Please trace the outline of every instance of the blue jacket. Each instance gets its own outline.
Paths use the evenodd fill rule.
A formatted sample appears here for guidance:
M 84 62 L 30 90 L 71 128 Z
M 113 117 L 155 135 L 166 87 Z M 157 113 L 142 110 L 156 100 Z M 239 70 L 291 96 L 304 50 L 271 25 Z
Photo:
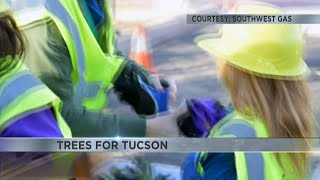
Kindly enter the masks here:
M 237 176 L 234 157 L 234 153 L 209 153 L 208 156 L 203 164 L 204 171 L 205 173 L 203 178 L 201 178 L 197 171 L 196 163 L 197 159 L 196 157 L 197 153 L 190 153 L 186 158 L 181 170 L 182 174 L 182 180 L 198 180 L 202 179 L 207 180 L 236 180 Z

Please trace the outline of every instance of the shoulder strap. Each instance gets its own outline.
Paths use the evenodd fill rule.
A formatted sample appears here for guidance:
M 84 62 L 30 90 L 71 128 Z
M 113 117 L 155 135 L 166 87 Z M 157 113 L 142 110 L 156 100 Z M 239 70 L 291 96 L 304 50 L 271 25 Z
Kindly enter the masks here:
M 235 159 L 237 171 L 237 175 L 239 180 L 246 180 L 265 179 L 265 165 L 263 155 L 262 153 L 253 153 L 239 152 L 235 152 Z M 211 138 L 218 137 L 227 137 L 248 138 L 257 138 L 256 130 L 255 130 L 254 126 L 247 121 L 236 116 L 233 117 L 224 122 L 221 126 L 212 133 L 210 135 Z M 198 171 L 200 175 L 204 175 L 205 171 L 202 165 L 206 158 L 208 153 L 204 152 L 199 155 L 198 160 L 198 165 L 197 163 Z M 199 170 L 202 169 L 200 172 Z
M 229 123 L 228 121 L 225 125 L 224 124 L 215 136 L 224 136 L 229 135 L 240 138 L 249 137 L 257 137 L 256 132 L 254 126 L 249 123 L 248 121 L 241 119 L 231 119 Z

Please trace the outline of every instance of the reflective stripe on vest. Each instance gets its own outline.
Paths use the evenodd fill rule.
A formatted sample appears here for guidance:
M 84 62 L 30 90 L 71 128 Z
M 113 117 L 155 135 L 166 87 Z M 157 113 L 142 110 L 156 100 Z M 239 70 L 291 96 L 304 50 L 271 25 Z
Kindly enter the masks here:
M 40 89 L 44 89 L 47 88 L 41 81 L 33 76 L 30 71 L 25 70 L 15 74 L 9 79 L 3 82 L 2 86 L 0 88 L 0 113 L 2 109 L 3 110 L 12 103 L 19 100 L 24 93 L 26 93 Z M 5 121 L 6 120 L 0 118 L 0 133 L 2 132 L 17 120 L 21 119 L 20 118 L 33 113 L 29 112 L 25 112 L 25 113 L 19 115 L 12 119 Z
M 107 102 L 107 97 L 106 93 L 111 86 L 113 81 L 117 76 L 123 65 L 123 59 L 120 57 L 113 54 L 114 47 L 107 48 L 110 53 L 109 54 L 105 54 L 95 38 L 83 16 L 77 1 L 54 0 L 46 1 L 46 7 L 50 16 L 56 24 L 60 31 L 67 45 L 73 66 L 73 73 L 72 78 L 75 90 L 75 97 L 79 104 L 83 105 L 89 109 L 101 110 Z M 115 46 L 113 34 L 109 31 L 113 31 L 112 25 L 110 28 L 106 30 L 106 35 L 111 36 L 107 42 L 108 46 Z
M 77 26 L 76 25 L 66 10 L 60 3 L 58 0 L 49 0 L 51 1 L 47 1 L 46 6 L 48 10 L 49 10 L 57 16 L 67 27 L 75 43 L 74 44 L 76 48 L 77 55 L 77 66 L 79 73 L 79 78 L 80 78 L 78 86 L 76 89 L 76 93 L 79 98 L 80 96 L 80 98 L 76 100 L 78 104 L 82 104 L 82 98 L 86 97 L 86 92 L 89 92 L 88 95 L 92 95 L 94 97 L 97 93 L 99 88 L 99 84 L 91 85 L 86 85 L 84 77 L 85 67 L 85 63 L 84 50 L 81 41 Z
M 20 62 L 15 68 L 15 69 L 8 72 L 5 76 L 0 78 L 0 133 L 4 131 L 8 127 L 15 122 L 21 118 L 36 112 L 39 112 L 46 109 L 53 108 L 55 117 L 58 123 L 60 129 L 64 137 L 71 137 L 71 132 L 68 126 L 62 117 L 60 113 L 61 105 L 60 101 L 55 94 L 51 91 L 37 78 L 23 65 Z
M 3 83 L 0 88 L 0 100 L 1 98 L 0 105 L 0 109 L 3 109 L 18 98 L 21 94 L 28 92 L 26 91 L 31 91 L 37 89 L 46 88 L 46 86 L 38 79 L 33 76 L 30 72 L 31 71 L 22 71 L 22 72 L 14 74 L 11 78 Z
M 262 153 L 244 153 L 245 155 L 245 159 L 247 168 L 248 179 L 251 180 L 257 180 L 255 179 L 264 180 L 265 178 L 265 170 L 264 161 Z M 257 138 L 256 132 L 252 125 L 248 123 L 244 124 L 232 124 L 222 130 L 224 131 L 220 134 L 221 136 L 226 135 L 233 135 L 237 137 L 244 137 Z M 238 130 L 241 129 L 241 131 Z
M 265 178 L 265 168 L 264 159 L 262 153 L 244 153 L 245 157 L 245 165 L 246 163 L 247 174 L 248 180 L 254 180 L 259 179 L 264 180 Z M 256 132 L 252 125 L 242 120 L 239 121 L 244 122 L 246 123 L 236 123 L 236 122 L 231 124 L 226 127 L 222 127 L 223 129 L 217 136 L 229 136 L 227 135 L 238 137 L 253 137 L 251 138 L 257 137 Z M 208 153 L 204 152 L 203 151 L 198 158 L 197 169 L 198 167 L 198 173 L 203 177 L 205 173 L 205 171 L 200 169 L 203 169 L 202 162 L 204 162 L 206 158 Z M 210 138 L 214 138 L 212 132 L 211 134 Z M 241 131 L 238 130 L 240 129 Z

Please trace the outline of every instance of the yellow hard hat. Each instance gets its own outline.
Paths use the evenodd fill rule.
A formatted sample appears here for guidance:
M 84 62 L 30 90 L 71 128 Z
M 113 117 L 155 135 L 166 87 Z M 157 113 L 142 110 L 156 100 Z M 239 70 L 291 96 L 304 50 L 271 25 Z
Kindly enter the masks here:
M 304 47 L 303 33 L 299 25 L 295 24 L 227 24 L 222 26 L 222 33 L 201 35 L 195 38 L 197 45 L 209 53 L 240 69 L 263 76 L 278 78 L 295 77 L 300 77 L 307 74 L 309 70 L 303 59 L 303 45 Z M 284 12 L 277 7 L 270 5 L 254 3 L 256 4 L 239 4 L 235 12 L 238 14 L 284 14 Z
M 4 0 L 0 0 L 0 13 L 7 11 L 11 9 L 7 2 Z

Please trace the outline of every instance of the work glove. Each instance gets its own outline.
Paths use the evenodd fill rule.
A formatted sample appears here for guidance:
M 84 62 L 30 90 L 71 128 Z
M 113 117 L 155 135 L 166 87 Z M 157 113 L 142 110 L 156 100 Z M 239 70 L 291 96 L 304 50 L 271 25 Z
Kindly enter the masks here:
M 151 115 L 168 110 L 169 102 L 169 98 L 175 98 L 175 95 L 171 95 L 176 92 L 176 87 L 173 81 L 168 81 L 160 78 L 155 75 L 151 74 L 141 66 L 132 61 L 127 61 L 122 71 L 119 76 L 114 83 L 114 87 L 115 91 L 119 96 L 121 100 L 125 101 L 131 105 L 135 110 L 139 114 L 147 115 Z
M 207 98 L 200 99 L 195 98 L 186 101 L 182 103 L 176 112 L 176 117 L 179 128 L 182 134 L 188 137 L 203 137 L 207 136 L 214 125 L 219 122 L 219 121 L 233 110 L 231 106 L 227 107 L 221 105 L 219 101 Z
M 176 99 L 177 88 L 174 80 L 166 78 L 166 77 L 161 75 L 155 74 L 149 74 L 148 79 L 149 84 L 151 85 L 159 92 L 163 91 L 165 87 L 167 89 L 169 94 L 170 100 L 172 102 L 174 102 Z

